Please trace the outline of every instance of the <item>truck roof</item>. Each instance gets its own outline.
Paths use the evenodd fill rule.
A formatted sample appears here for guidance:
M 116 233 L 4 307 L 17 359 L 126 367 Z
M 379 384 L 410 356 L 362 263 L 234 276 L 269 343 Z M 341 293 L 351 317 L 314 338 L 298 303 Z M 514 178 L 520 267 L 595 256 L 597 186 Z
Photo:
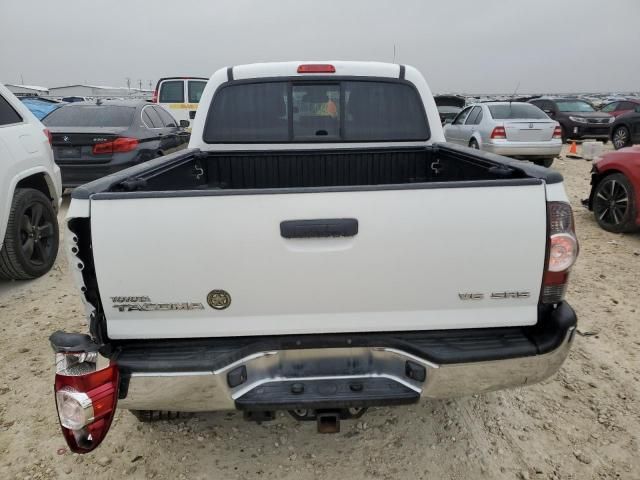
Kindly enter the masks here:
M 253 78 L 302 76 L 327 75 L 327 72 L 317 73 L 298 73 L 298 67 L 301 65 L 330 65 L 335 67 L 335 72 L 330 75 L 343 76 L 357 76 L 380 77 L 397 78 L 401 77 L 405 68 L 398 64 L 378 62 L 346 61 L 340 61 L 330 60 L 328 61 L 297 61 L 281 62 L 259 63 L 233 66 L 229 68 L 233 79 L 248 79 Z

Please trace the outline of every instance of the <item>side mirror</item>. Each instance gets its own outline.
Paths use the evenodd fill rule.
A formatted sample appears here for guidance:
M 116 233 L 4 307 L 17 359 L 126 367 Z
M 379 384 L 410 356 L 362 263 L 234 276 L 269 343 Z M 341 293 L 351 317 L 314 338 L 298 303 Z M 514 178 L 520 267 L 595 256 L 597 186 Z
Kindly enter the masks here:
M 554 111 L 553 110 L 545 109 L 543 111 L 550 116 L 553 116 L 554 115 Z
M 180 120 L 179 122 L 179 126 L 182 128 L 188 128 L 190 125 L 190 121 L 186 120 Z

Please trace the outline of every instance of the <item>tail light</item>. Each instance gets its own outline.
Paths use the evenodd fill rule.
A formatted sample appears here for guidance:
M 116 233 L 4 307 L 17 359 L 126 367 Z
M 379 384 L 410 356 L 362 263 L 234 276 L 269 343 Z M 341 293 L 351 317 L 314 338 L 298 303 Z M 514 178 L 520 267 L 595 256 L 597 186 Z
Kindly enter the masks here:
M 556 126 L 554 129 L 554 131 L 552 137 L 554 139 L 561 139 L 562 137 L 562 130 L 560 126 Z
M 579 250 L 578 242 L 576 237 L 572 210 L 569 204 L 565 202 L 548 202 L 548 227 L 549 233 L 547 255 L 547 263 L 544 275 L 540 301 L 544 304 L 553 304 L 561 302 L 564 298 L 566 291 L 570 270 L 577 258 Z
M 137 139 L 133 138 L 125 137 L 119 137 L 114 140 L 106 142 L 100 143 L 94 145 L 92 151 L 94 155 L 118 153 L 126 152 L 131 151 L 137 148 L 139 143 Z
M 49 129 L 45 128 L 43 131 L 48 140 L 50 145 L 52 146 L 53 142 L 53 139 L 51 131 Z
M 493 130 L 490 137 L 492 139 L 506 139 L 506 132 L 504 127 L 502 126 L 498 126 L 493 129 Z
M 304 64 L 298 66 L 297 73 L 335 73 L 336 71 L 335 66 L 328 64 Z
M 105 437 L 111 425 L 116 409 L 119 380 L 119 372 L 117 366 L 113 364 L 106 368 L 99 370 L 95 370 L 96 366 L 97 352 L 90 352 L 68 353 L 56 353 L 56 361 L 55 394 L 57 409 L 62 432 L 69 447 L 74 453 L 87 453 L 95 449 Z
M 157 89 L 153 91 L 152 98 L 152 103 L 158 103 L 158 91 Z

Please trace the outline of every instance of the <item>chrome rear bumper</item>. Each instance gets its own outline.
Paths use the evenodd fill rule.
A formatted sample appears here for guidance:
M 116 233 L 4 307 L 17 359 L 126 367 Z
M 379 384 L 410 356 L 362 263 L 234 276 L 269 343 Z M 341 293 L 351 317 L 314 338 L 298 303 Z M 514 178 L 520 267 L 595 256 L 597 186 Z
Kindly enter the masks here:
M 555 349 L 543 354 L 499 360 L 438 365 L 396 348 L 377 347 L 323 348 L 264 351 L 247 356 L 215 371 L 153 372 L 131 372 L 118 404 L 120 408 L 136 410 L 205 411 L 230 410 L 238 408 L 235 400 L 267 383 L 294 381 L 301 384 L 329 380 L 341 381 L 351 379 L 355 381 L 370 378 L 383 378 L 414 391 L 419 399 L 444 398 L 469 395 L 532 384 L 546 379 L 558 370 L 567 356 L 574 337 L 575 325 L 567 330 L 563 340 Z M 246 367 L 246 380 L 235 388 L 228 387 L 228 373 L 242 366 Z M 425 368 L 427 378 L 422 382 L 408 378 L 406 371 L 407 361 Z M 313 375 L 297 376 L 293 373 L 299 365 L 313 365 Z M 344 365 L 359 366 L 359 375 L 344 375 Z

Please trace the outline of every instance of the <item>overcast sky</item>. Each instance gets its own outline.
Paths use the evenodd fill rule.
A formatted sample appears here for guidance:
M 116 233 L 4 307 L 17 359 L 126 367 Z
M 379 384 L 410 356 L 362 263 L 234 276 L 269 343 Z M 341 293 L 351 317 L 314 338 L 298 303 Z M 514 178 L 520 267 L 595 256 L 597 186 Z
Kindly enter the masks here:
M 511 93 L 519 82 L 521 92 L 640 91 L 640 0 L 395 0 L 144 0 L 0 0 L 0 81 L 7 83 L 21 82 L 49 87 L 77 83 L 123 86 L 129 76 L 134 87 L 141 79 L 145 88 L 161 76 L 186 75 L 208 76 L 222 66 L 262 61 L 324 59 L 393 61 L 394 43 L 396 47 L 396 62 L 411 64 L 420 69 L 435 92 Z

